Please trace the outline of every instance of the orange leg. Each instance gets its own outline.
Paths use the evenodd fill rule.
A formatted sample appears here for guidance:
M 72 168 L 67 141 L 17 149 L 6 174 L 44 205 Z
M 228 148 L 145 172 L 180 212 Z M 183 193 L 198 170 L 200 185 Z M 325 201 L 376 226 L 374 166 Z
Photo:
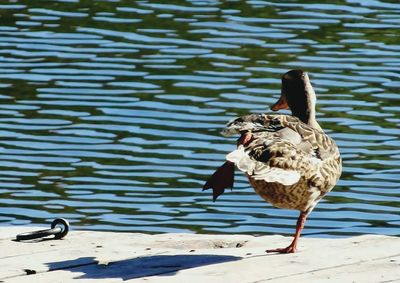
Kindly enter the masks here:
M 278 253 L 293 253 L 297 252 L 297 243 L 300 236 L 301 232 L 304 227 L 305 221 L 306 221 L 307 213 L 303 212 L 301 212 L 297 221 L 296 230 L 293 241 L 292 242 L 289 246 L 285 248 L 281 248 L 266 250 L 267 253 L 275 252 Z
M 245 146 L 249 144 L 253 139 L 252 133 L 251 132 L 247 132 L 243 134 L 242 134 L 240 138 L 237 141 L 237 145 L 239 148 L 239 145 L 243 145 Z
M 219 167 L 209 179 L 203 187 L 203 191 L 212 188 L 213 190 L 213 202 L 217 199 L 219 195 L 223 194 L 226 188 L 233 188 L 234 180 L 234 172 L 235 164 L 227 160 L 223 165 Z M 242 145 L 247 146 L 253 139 L 251 132 L 247 132 L 243 134 L 240 137 L 237 142 L 237 146 Z

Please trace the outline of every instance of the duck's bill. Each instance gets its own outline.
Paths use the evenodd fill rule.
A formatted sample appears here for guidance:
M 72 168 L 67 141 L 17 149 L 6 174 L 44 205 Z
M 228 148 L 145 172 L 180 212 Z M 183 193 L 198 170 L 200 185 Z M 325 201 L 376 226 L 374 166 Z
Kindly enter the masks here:
M 289 109 L 289 107 L 287 103 L 286 98 L 283 96 L 281 96 L 277 102 L 273 105 L 271 106 L 271 110 L 276 111 L 283 109 Z

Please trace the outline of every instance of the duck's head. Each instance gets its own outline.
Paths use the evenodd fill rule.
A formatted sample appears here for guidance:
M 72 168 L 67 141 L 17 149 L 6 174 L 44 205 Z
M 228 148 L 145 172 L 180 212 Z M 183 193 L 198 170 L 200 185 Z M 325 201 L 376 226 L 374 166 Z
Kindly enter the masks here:
M 315 108 L 316 98 L 315 93 L 308 77 L 307 73 L 301 70 L 291 70 L 282 76 L 282 81 L 281 96 L 277 102 L 271 107 L 271 110 L 276 111 L 282 109 L 291 109 L 292 115 L 297 117 L 305 123 L 309 124 L 313 118 L 315 121 Z

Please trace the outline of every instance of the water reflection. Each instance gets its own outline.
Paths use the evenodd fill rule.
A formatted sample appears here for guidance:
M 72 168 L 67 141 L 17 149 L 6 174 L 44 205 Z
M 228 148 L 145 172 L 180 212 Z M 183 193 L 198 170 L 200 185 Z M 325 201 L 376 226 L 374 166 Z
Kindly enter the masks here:
M 399 50 L 400 5 L 395 1 L 334 1 L 329 4 L 315 4 L 302 1 L 184 1 L 163 3 L 151 1 L 54 1 L 39 5 L 31 0 L 19 0 L 1 3 L 0 52 L 0 200 L 0 225 L 23 225 L 31 223 L 46 223 L 59 216 L 68 218 L 78 228 L 129 231 L 162 232 L 277 233 L 290 235 L 298 212 L 275 209 L 256 196 L 243 175 L 236 175 L 236 188 L 214 204 L 209 193 L 200 192 L 203 182 L 234 145 L 234 141 L 221 137 L 218 130 L 231 118 L 251 112 L 264 112 L 279 96 L 280 75 L 293 67 L 309 70 L 318 95 L 318 118 L 324 128 L 337 140 L 344 158 L 344 172 L 337 188 L 325 198 L 311 215 L 305 234 L 322 236 L 342 236 L 366 233 L 399 234 L 399 188 L 397 178 L 400 171 L 398 86 L 400 61 Z

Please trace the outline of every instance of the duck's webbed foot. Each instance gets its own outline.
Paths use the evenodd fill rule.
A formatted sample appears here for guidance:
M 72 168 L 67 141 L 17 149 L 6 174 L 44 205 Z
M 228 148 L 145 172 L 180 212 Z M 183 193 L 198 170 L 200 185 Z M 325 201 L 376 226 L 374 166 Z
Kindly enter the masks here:
M 293 253 L 297 252 L 297 248 L 292 244 L 287 247 L 285 248 L 279 248 L 266 250 L 267 253 L 279 253 L 284 254 L 289 253 Z
M 213 189 L 213 201 L 215 201 L 220 194 L 224 193 L 225 188 L 233 188 L 234 180 L 234 163 L 230 162 L 231 161 L 226 161 L 222 166 L 217 169 L 214 173 L 208 180 L 203 187 L 203 191 L 208 189 L 211 188 Z

